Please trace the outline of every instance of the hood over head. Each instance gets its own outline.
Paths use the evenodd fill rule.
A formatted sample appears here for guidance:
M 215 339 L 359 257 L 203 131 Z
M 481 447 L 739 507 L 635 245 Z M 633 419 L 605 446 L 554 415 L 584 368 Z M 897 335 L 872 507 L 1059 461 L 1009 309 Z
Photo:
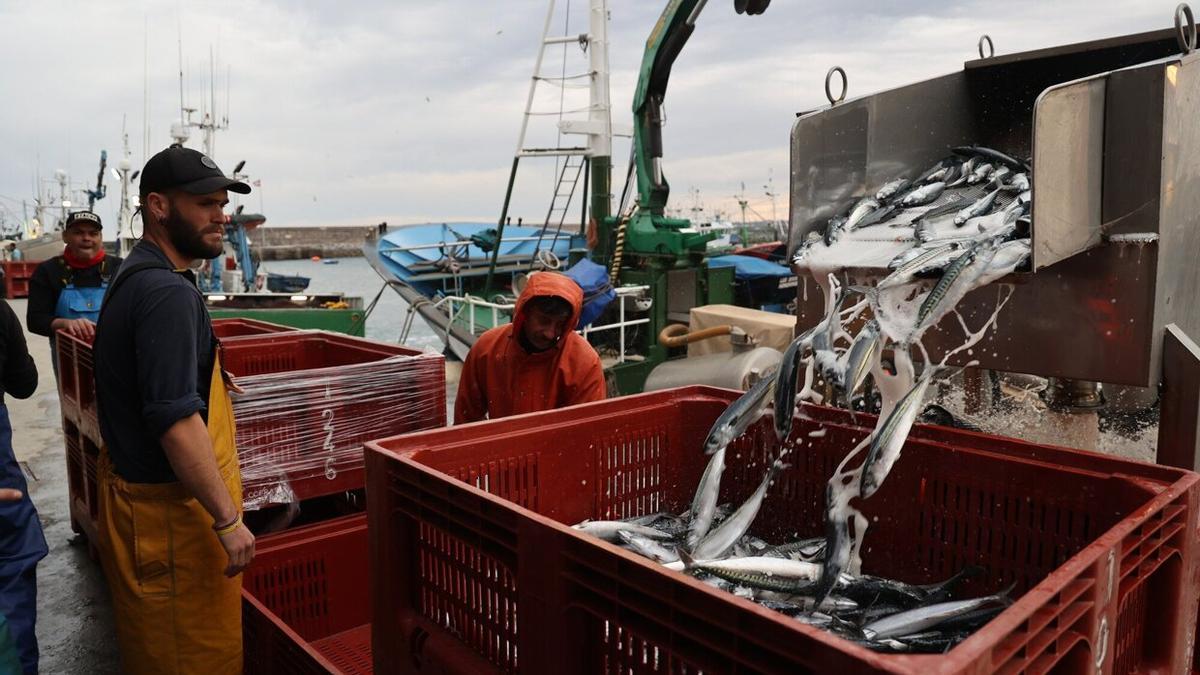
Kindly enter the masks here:
M 566 323 L 564 334 L 571 332 L 576 328 L 582 310 L 583 292 L 574 280 L 562 274 L 554 272 L 537 272 L 529 276 L 527 284 L 517 300 L 512 323 L 514 336 L 520 335 L 525 319 L 526 306 L 531 299 L 538 297 L 558 297 L 568 302 L 572 308 L 572 312 Z

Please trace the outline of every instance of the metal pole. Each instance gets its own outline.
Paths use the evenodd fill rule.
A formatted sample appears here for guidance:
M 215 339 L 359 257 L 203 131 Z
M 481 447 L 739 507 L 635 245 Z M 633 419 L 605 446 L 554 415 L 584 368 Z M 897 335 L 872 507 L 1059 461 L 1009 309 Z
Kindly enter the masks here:
M 610 203 L 611 181 L 612 127 L 608 26 L 608 0 L 591 0 L 589 20 L 589 64 L 592 74 L 590 97 L 591 109 L 589 116 L 590 120 L 603 126 L 604 133 L 589 135 L 589 170 L 591 181 L 584 181 L 591 189 L 591 214 L 598 224 L 611 215 Z
M 493 249 L 484 288 L 485 298 L 491 293 L 494 274 L 500 247 L 510 204 L 520 157 L 514 156 L 501 214 L 498 223 L 496 245 Z
M 584 195 L 581 195 L 581 210 L 580 235 L 586 235 L 588 220 L 587 221 L 588 205 L 588 200 L 585 196 L 589 185 L 591 162 L 590 158 L 585 156 L 582 161 L 584 161 L 583 174 Z
M 555 9 L 555 0 L 550 0 L 542 35 L 531 81 L 525 111 L 522 120 L 521 129 L 515 154 L 519 155 L 523 152 L 529 117 L 531 111 L 543 60 L 544 53 Z
M 602 125 L 604 129 L 602 133 L 589 135 L 589 148 L 591 156 L 611 156 L 612 129 L 610 91 L 610 69 L 608 49 L 608 13 L 607 0 L 591 0 L 589 16 L 589 67 L 592 74 L 590 92 L 590 121 Z
M 619 330 L 619 348 L 618 363 L 623 363 L 625 359 L 625 299 L 622 297 L 618 298 L 619 304 L 619 319 L 621 326 Z

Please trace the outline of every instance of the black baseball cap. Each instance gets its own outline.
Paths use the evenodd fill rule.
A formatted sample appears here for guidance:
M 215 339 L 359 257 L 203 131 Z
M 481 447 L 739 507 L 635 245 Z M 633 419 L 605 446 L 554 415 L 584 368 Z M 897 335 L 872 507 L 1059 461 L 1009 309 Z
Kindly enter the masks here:
M 206 194 L 224 189 L 241 194 L 248 194 L 252 191 L 247 184 L 225 175 L 211 158 L 198 151 L 175 144 L 159 152 L 148 160 L 142 171 L 140 181 L 140 192 L 143 196 L 153 192 L 162 192 L 169 189 L 178 189 L 193 194 Z
M 66 230 L 79 223 L 89 223 L 94 224 L 97 229 L 102 229 L 101 218 L 93 212 L 89 211 L 78 211 L 68 215 L 67 219 L 63 227 Z

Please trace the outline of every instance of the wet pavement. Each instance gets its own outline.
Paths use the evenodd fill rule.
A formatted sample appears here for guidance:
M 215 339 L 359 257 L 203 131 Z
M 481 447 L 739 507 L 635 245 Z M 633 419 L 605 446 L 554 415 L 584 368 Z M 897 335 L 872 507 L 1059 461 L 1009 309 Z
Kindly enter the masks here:
M 25 400 L 5 398 L 12 420 L 15 455 L 26 471 L 31 497 L 39 513 L 49 547 L 49 554 L 38 566 L 38 616 L 37 631 L 40 649 L 40 668 L 42 673 L 115 673 L 119 671 L 110 601 L 99 565 L 90 559 L 86 540 L 72 532 L 69 513 L 67 476 L 57 388 L 51 366 L 48 342 L 45 338 L 27 333 L 27 340 L 39 372 L 39 385 L 35 395 Z M 10 304 L 24 324 L 26 300 L 11 300 Z

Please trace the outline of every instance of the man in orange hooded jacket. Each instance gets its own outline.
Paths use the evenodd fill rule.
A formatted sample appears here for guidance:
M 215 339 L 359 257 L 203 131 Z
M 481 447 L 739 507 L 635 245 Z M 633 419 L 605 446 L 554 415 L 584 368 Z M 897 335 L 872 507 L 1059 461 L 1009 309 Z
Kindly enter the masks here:
M 513 320 L 510 324 L 494 328 L 481 335 L 469 352 L 463 368 L 455 404 L 454 424 L 458 424 L 546 410 L 605 399 L 606 387 L 599 356 L 586 340 L 574 332 L 582 307 L 583 293 L 571 278 L 556 273 L 541 272 L 531 275 L 517 302 Z

